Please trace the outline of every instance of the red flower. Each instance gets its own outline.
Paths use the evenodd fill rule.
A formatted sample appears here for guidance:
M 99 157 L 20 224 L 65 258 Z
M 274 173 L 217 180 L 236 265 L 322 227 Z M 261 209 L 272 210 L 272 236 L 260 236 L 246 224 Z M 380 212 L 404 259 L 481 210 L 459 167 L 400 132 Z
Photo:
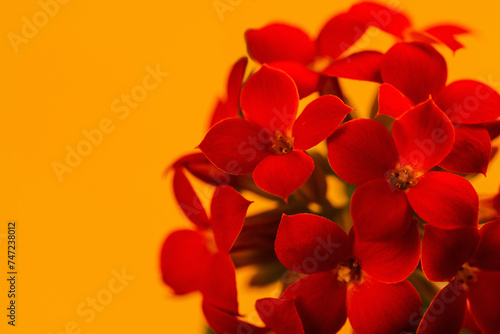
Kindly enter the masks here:
M 285 199 L 306 181 L 314 169 L 313 159 L 304 152 L 327 138 L 335 129 L 351 109 L 336 97 L 325 95 L 308 104 L 301 115 L 296 119 L 299 99 L 296 86 L 291 78 L 280 70 L 265 65 L 250 77 L 241 92 L 241 106 L 245 119 L 226 119 L 213 126 L 203 140 L 199 147 L 211 162 L 227 173 L 237 175 L 252 172 L 254 180 L 260 188 Z
M 410 19 L 403 13 L 377 3 L 366 1 L 353 5 L 348 13 L 361 22 L 365 22 L 367 26 L 372 26 L 388 33 L 402 40 L 409 41 L 416 41 L 428 43 L 441 43 L 447 46 L 454 52 L 464 46 L 455 39 L 455 35 L 464 34 L 470 32 L 466 29 L 456 25 L 436 25 L 421 30 L 413 28 Z
M 413 210 L 425 221 L 431 225 L 447 229 L 469 226 L 478 226 L 478 196 L 471 184 L 463 177 L 450 173 L 430 170 L 441 162 L 451 149 L 454 139 L 453 127 L 450 121 L 432 101 L 428 100 L 410 110 L 394 122 L 392 129 L 394 140 L 384 126 L 374 120 L 359 119 L 348 122 L 338 128 L 328 140 L 328 155 L 331 167 L 343 181 L 359 186 L 352 196 L 351 211 L 356 231 L 361 238 L 384 239 L 398 236 L 407 231 Z
M 299 28 L 286 24 L 274 23 L 259 29 L 251 29 L 246 31 L 245 36 L 249 55 L 258 62 L 262 64 L 266 63 L 273 67 L 283 70 L 293 78 L 297 86 L 300 97 L 305 97 L 318 90 L 319 74 L 309 67 L 314 61 L 316 55 L 316 51 L 314 43 L 310 37 L 303 31 Z
M 200 291 L 203 296 L 203 307 L 206 319 L 211 327 L 218 332 L 235 332 L 239 325 L 252 328 L 258 333 L 263 333 L 263 330 L 238 319 L 238 307 L 235 272 L 234 266 L 228 253 L 242 228 L 247 209 L 250 203 L 229 186 L 221 186 L 216 188 L 211 205 L 211 216 L 209 220 L 200 202 L 199 214 L 188 216 L 196 226 L 195 230 L 178 230 L 171 233 L 165 241 L 162 248 L 160 261 L 163 281 L 172 288 L 175 294 L 184 294 L 195 291 Z M 191 188 L 181 195 L 187 198 L 193 194 Z M 181 174 L 176 174 L 180 179 L 173 182 L 184 182 Z M 231 206 L 225 205 L 231 202 Z
M 328 219 L 310 214 L 299 214 L 292 216 L 283 216 L 278 232 L 275 244 L 276 253 L 280 261 L 291 270 L 309 275 L 300 279 L 285 290 L 280 300 L 266 299 L 257 301 L 256 307 L 261 317 L 268 327 L 279 334 L 283 333 L 328 334 L 337 332 L 343 325 L 348 316 L 355 333 L 389 333 L 415 329 L 416 325 L 409 323 L 409 316 L 421 308 L 421 301 L 414 287 L 405 279 L 418 265 L 420 250 L 420 242 L 416 223 L 395 243 L 373 242 L 362 242 L 353 235 L 348 236 L 342 229 Z
M 397 43 L 384 55 L 372 52 L 368 57 L 368 51 L 353 54 L 346 58 L 335 61 L 323 73 L 338 77 L 358 79 L 364 76 L 363 80 L 385 82 L 379 88 L 379 110 L 378 114 L 387 115 L 397 119 L 413 106 L 426 100 L 431 96 L 435 102 L 449 117 L 455 128 L 456 137 L 454 145 L 448 156 L 440 163 L 440 167 L 459 173 L 486 173 L 492 150 L 490 137 L 498 133 L 498 123 L 494 121 L 500 116 L 500 95 L 488 85 L 472 80 L 458 80 L 445 86 L 447 78 L 447 67 L 445 59 L 430 44 L 420 43 Z M 370 74 L 372 79 L 366 79 Z
M 366 44 L 365 38 L 371 38 L 368 36 L 362 37 L 369 27 L 375 27 L 394 36 L 398 39 L 410 42 L 415 41 L 429 44 L 436 43 L 440 43 L 444 44 L 454 51 L 464 47 L 455 39 L 455 35 L 467 33 L 467 29 L 454 25 L 436 25 L 423 30 L 418 30 L 413 27 L 411 21 L 404 13 L 374 2 L 365 1 L 352 6 L 347 13 L 343 14 L 355 22 L 349 29 L 356 31 L 356 38 L 361 38 Z M 336 60 L 323 70 L 322 74 L 335 77 L 376 82 L 383 83 L 380 71 L 380 67 L 384 58 L 382 53 L 375 51 L 361 51 Z M 327 39 L 324 44 L 325 48 L 331 48 L 335 49 L 338 45 L 345 45 L 344 50 L 352 44 L 346 44 L 339 39 L 336 44 L 331 43 L 331 39 Z M 332 25 L 331 32 L 333 35 L 338 28 Z
M 497 313 L 500 308 L 500 288 L 498 284 L 500 280 L 500 219 L 485 224 L 479 229 L 472 227 L 464 228 L 448 231 L 444 231 L 429 225 L 425 227 L 422 248 L 422 269 L 429 280 L 438 281 L 450 281 L 450 283 L 438 293 L 425 313 L 417 333 L 459 333 L 462 327 L 467 308 L 478 327 L 486 333 L 500 333 L 500 318 Z
M 391 116 L 397 119 L 411 106 L 424 101 L 431 95 L 436 104 L 445 112 L 454 125 L 456 137 L 453 148 L 448 156 L 440 163 L 440 167 L 459 173 L 486 173 L 491 153 L 491 139 L 487 129 L 483 124 L 497 119 L 500 115 L 500 95 L 486 84 L 471 80 L 458 80 L 445 86 L 447 75 L 447 69 L 445 60 L 438 52 L 428 45 L 416 43 L 399 43 L 389 50 L 385 56 L 381 68 L 381 76 L 385 83 L 380 87 L 379 98 L 379 113 Z
M 319 62 L 315 62 L 321 57 L 324 58 L 335 59 L 349 49 L 363 34 L 367 28 L 366 24 L 357 20 L 352 16 L 346 13 L 342 13 L 333 17 L 324 25 L 315 41 L 305 32 L 299 28 L 291 25 L 280 23 L 269 24 L 259 29 L 250 29 L 245 34 L 249 54 L 254 59 L 262 64 L 266 63 L 273 67 L 283 70 L 293 78 L 297 86 L 300 97 L 305 97 L 316 91 L 320 90 L 326 81 L 321 80 L 321 71 Z M 370 80 L 371 75 L 359 72 L 356 78 L 360 80 Z M 360 62 L 369 61 L 371 54 L 366 54 L 366 58 L 362 53 L 359 57 Z
M 300 97 L 304 97 L 320 89 L 324 81 L 320 80 L 322 75 L 370 81 L 381 82 L 379 67 L 383 56 L 380 52 L 372 51 L 362 51 L 346 59 L 340 59 L 327 68 L 319 68 L 318 58 L 337 59 L 359 40 L 363 38 L 366 31 L 369 27 L 375 27 L 395 36 L 400 39 L 430 43 L 443 43 L 454 51 L 463 47 L 453 36 L 469 32 L 465 29 L 455 25 L 438 25 L 422 30 L 414 30 L 408 17 L 402 13 L 376 3 L 368 2 L 361 2 L 352 7 L 346 12 L 334 16 L 322 27 L 316 41 L 300 28 L 295 26 L 281 23 L 275 23 L 267 25 L 259 29 L 251 29 L 246 32 L 245 36 L 249 53 L 251 57 L 262 64 L 266 63 L 273 67 L 283 70 L 293 78 L 297 85 Z

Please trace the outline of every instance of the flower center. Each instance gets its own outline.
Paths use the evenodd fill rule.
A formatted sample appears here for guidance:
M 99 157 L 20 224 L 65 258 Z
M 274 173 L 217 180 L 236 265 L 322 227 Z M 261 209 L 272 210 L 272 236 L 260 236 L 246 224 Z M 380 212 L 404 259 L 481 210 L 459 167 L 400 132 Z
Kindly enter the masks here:
M 476 266 L 475 268 L 474 265 L 470 263 L 465 263 L 459 270 L 456 275 L 456 279 L 459 283 L 463 285 L 464 288 L 467 288 L 467 284 L 470 282 L 476 282 L 477 280 L 477 274 L 479 270 Z
M 386 177 L 389 182 L 396 188 L 400 190 L 405 190 L 417 184 L 419 178 L 424 173 L 415 171 L 411 166 L 407 165 L 402 165 L 399 162 L 394 169 L 388 172 Z
M 281 155 L 286 154 L 292 151 L 293 149 L 294 138 L 285 135 L 280 131 L 276 131 L 274 137 L 271 137 L 271 142 L 272 144 L 270 148 L 271 152 L 277 155 Z
M 361 279 L 361 269 L 358 262 L 352 258 L 342 262 L 337 268 L 337 280 L 342 283 L 358 283 Z

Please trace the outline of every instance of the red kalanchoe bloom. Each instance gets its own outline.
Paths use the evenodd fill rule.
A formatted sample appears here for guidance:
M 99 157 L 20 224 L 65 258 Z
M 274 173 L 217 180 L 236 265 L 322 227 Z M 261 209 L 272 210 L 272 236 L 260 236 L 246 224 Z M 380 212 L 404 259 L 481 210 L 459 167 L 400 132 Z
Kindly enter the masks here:
M 486 84 L 472 80 L 461 80 L 455 81 L 445 86 L 447 75 L 446 61 L 438 52 L 429 45 L 418 43 L 399 43 L 390 49 L 385 56 L 381 68 L 381 76 L 385 83 L 380 87 L 379 98 L 379 114 L 388 115 L 397 119 L 408 110 L 409 106 L 423 102 L 431 95 L 434 101 L 448 116 L 455 128 L 455 142 L 450 154 L 441 162 L 439 166 L 451 171 L 462 173 L 486 173 L 491 153 L 491 140 L 488 130 L 483 124 L 497 119 L 500 115 L 500 95 Z
M 245 119 L 232 118 L 223 120 L 212 127 L 203 140 L 199 147 L 209 160 L 226 173 L 239 175 L 252 172 L 256 184 L 264 190 L 285 199 L 305 182 L 314 169 L 314 163 L 311 157 L 304 152 L 327 138 L 337 127 L 351 109 L 335 96 L 326 95 L 316 99 L 306 106 L 301 115 L 296 119 L 299 100 L 296 86 L 292 79 L 283 71 L 265 65 L 250 77 L 242 90 L 240 103 Z
M 375 27 L 394 36 L 400 41 L 405 41 L 409 42 L 416 41 L 429 44 L 438 43 L 444 44 L 454 51 L 464 47 L 455 39 L 455 35 L 463 34 L 469 32 L 465 28 L 455 25 L 436 25 L 423 30 L 418 30 L 412 27 L 411 21 L 404 13 L 374 2 L 361 2 L 352 6 L 348 12 L 343 14 L 355 22 L 350 29 L 356 31 L 355 41 L 362 36 L 369 27 Z M 351 54 L 343 58 L 337 59 L 321 72 L 323 74 L 329 76 L 383 83 L 381 76 L 380 67 L 384 58 L 382 53 L 375 51 L 359 51 Z M 324 43 L 324 48 L 334 48 L 330 42 L 331 39 L 326 39 L 326 43 Z M 338 40 L 339 45 L 345 45 L 343 49 L 350 45 Z M 331 30 L 332 35 L 338 27 L 333 26 Z
M 438 25 L 422 30 L 414 29 L 408 17 L 404 14 L 382 5 L 371 2 L 361 2 L 352 6 L 348 11 L 333 16 L 321 29 L 316 40 L 312 38 L 300 28 L 292 25 L 281 23 L 273 23 L 258 29 L 251 29 L 246 32 L 245 36 L 249 53 L 251 57 L 262 64 L 266 63 L 273 67 L 281 69 L 288 73 L 296 82 L 300 96 L 304 97 L 320 89 L 325 81 L 320 79 L 322 75 L 378 82 L 381 82 L 379 67 L 383 57 L 380 52 L 372 51 L 362 51 L 355 54 L 346 59 L 340 59 L 325 69 L 317 68 L 316 61 L 321 58 L 335 60 L 348 51 L 364 34 L 369 27 L 375 27 L 393 35 L 400 40 L 417 41 L 428 43 L 443 43 L 455 51 L 464 46 L 455 39 L 455 35 L 467 33 L 467 29 L 454 25 Z
M 300 97 L 305 97 L 320 89 L 327 82 L 321 79 L 322 69 L 318 68 L 317 60 L 321 58 L 336 59 L 349 49 L 355 42 L 361 38 L 368 26 L 347 13 L 341 13 L 331 18 L 322 28 L 316 40 L 312 39 L 308 34 L 299 28 L 291 25 L 280 23 L 269 24 L 259 29 L 248 30 L 245 35 L 249 54 L 254 59 L 262 64 L 266 63 L 273 67 L 283 70 L 293 78 L 297 85 Z M 350 75 L 354 78 L 361 80 L 372 80 L 372 74 L 359 71 Z M 360 54 L 356 60 L 362 63 L 371 63 L 371 52 Z M 339 86 L 334 89 L 339 90 Z M 337 94 L 342 94 L 338 90 Z
M 429 225 L 425 227 L 422 248 L 422 268 L 428 279 L 434 281 L 451 281 L 448 285 L 435 297 L 425 314 L 419 327 L 418 333 L 459 333 L 464 323 L 465 314 L 468 308 L 475 323 L 485 333 L 500 333 L 500 318 L 497 313 L 500 308 L 500 219 L 485 224 L 479 229 L 472 227 L 446 231 Z
M 361 242 L 353 234 L 349 236 L 337 225 L 328 219 L 310 214 L 300 214 L 292 216 L 283 216 L 278 232 L 275 244 L 276 253 L 280 261 L 291 270 L 309 275 L 300 279 L 285 290 L 280 300 L 267 299 L 259 300 L 255 306 L 266 325 L 278 334 L 293 333 L 318 334 L 329 334 L 337 332 L 343 325 L 348 317 L 353 328 L 357 333 L 389 333 L 414 330 L 416 326 L 409 323 L 409 316 L 421 308 L 421 301 L 415 288 L 405 279 L 417 266 L 420 253 L 420 242 L 416 224 L 412 225 L 408 231 L 395 243 L 373 242 Z
M 163 245 L 160 259 L 163 281 L 172 288 L 175 294 L 184 294 L 195 291 L 200 291 L 203 296 L 203 307 L 205 316 L 210 326 L 217 332 L 236 332 L 238 326 L 250 327 L 258 333 L 263 333 L 263 329 L 251 325 L 239 319 L 235 272 L 234 266 L 229 255 L 229 251 L 242 228 L 247 209 L 250 203 L 231 187 L 227 186 L 221 186 L 216 188 L 211 205 L 211 216 L 209 220 L 200 202 L 198 214 L 188 216 L 197 228 L 193 230 L 186 229 L 174 231 L 168 236 Z M 192 195 L 190 186 L 183 174 L 176 174 L 174 182 L 178 182 L 189 186 L 183 196 L 186 200 Z
M 444 113 L 430 99 L 410 110 L 393 123 L 393 139 L 384 126 L 374 120 L 359 119 L 348 122 L 338 128 L 328 140 L 328 155 L 331 167 L 343 181 L 359 186 L 352 196 L 351 211 L 356 231 L 361 238 L 385 239 L 398 236 L 407 231 L 409 222 L 414 210 L 423 220 L 432 225 L 446 229 L 450 229 L 467 226 L 478 226 L 478 195 L 470 183 L 463 177 L 450 173 L 430 170 L 440 163 L 451 149 L 454 139 L 453 126 Z
M 447 75 L 447 67 L 446 62 L 442 55 L 429 44 L 416 43 L 399 43 L 395 45 L 384 55 L 372 52 L 367 60 L 366 51 L 356 53 L 332 63 L 323 73 L 338 77 L 357 79 L 362 78 L 356 73 L 363 73 L 365 77 L 372 75 L 371 79 L 359 79 L 363 80 L 384 82 L 379 89 L 379 114 L 390 116 L 397 119 L 413 106 L 426 100 L 431 96 L 435 102 L 449 117 L 455 128 L 455 143 L 448 156 L 440 163 L 440 167 L 459 173 L 486 173 L 492 150 L 490 134 L 498 132 L 498 125 L 495 121 L 500 115 L 500 96 L 494 89 L 483 83 L 472 80 L 459 80 L 446 85 Z M 358 63 L 357 59 L 362 52 L 364 61 Z
M 466 28 L 453 24 L 446 24 L 436 25 L 423 29 L 415 29 L 410 20 L 403 12 L 398 11 L 377 3 L 367 1 L 361 2 L 352 6 L 348 13 L 361 22 L 365 22 L 366 25 L 375 27 L 392 35 L 401 40 L 410 41 L 416 41 L 428 43 L 441 43 L 447 46 L 454 52 L 464 46 L 454 38 L 457 35 L 464 34 L 470 32 Z
M 273 23 L 259 29 L 250 29 L 245 34 L 246 41 L 249 55 L 258 62 L 262 64 L 266 63 L 273 67 L 283 70 L 293 78 L 297 86 L 300 97 L 305 97 L 318 90 L 319 74 L 311 68 L 316 56 L 316 49 L 313 40 L 303 31 L 300 28 L 286 24 L 278 23 Z

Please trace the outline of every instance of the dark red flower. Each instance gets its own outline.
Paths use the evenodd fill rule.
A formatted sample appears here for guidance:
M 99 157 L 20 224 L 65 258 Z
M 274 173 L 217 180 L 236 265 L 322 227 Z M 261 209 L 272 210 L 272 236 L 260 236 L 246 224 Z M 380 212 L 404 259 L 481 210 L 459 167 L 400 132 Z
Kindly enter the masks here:
M 311 157 L 304 152 L 327 138 L 336 128 L 351 109 L 335 96 L 327 95 L 318 98 L 307 105 L 300 116 L 296 119 L 299 99 L 296 86 L 291 78 L 283 71 L 264 65 L 261 69 L 251 76 L 243 88 L 241 95 L 241 106 L 245 119 L 234 118 L 221 121 L 212 127 L 199 146 L 209 160 L 226 173 L 239 175 L 252 172 L 255 182 L 260 188 L 285 199 L 305 182 L 314 169 L 314 163 Z
M 379 91 L 379 114 L 388 115 L 397 119 L 408 110 L 408 106 L 420 103 L 426 100 L 431 96 L 435 102 L 448 116 L 455 128 L 455 143 L 450 153 L 444 160 L 440 162 L 440 166 L 448 170 L 461 173 L 486 173 L 491 153 L 491 139 L 487 129 L 483 123 L 494 121 L 500 116 L 500 95 L 488 85 L 472 80 L 461 80 L 455 81 L 445 86 L 447 75 L 447 69 L 445 59 L 429 45 L 418 43 L 399 43 L 389 50 L 385 56 L 381 68 L 381 75 L 384 82 Z
M 210 326 L 218 332 L 236 332 L 237 326 L 249 326 L 255 329 L 257 333 L 263 333 L 262 329 L 246 323 L 239 319 L 235 272 L 234 266 L 229 255 L 230 250 L 242 228 L 247 209 L 251 202 L 248 201 L 232 188 L 224 185 L 216 188 L 211 204 L 211 217 L 207 218 L 206 212 L 199 203 L 199 213 L 188 216 L 197 228 L 173 231 L 166 239 L 161 250 L 160 262 L 163 280 L 172 289 L 175 294 L 184 294 L 195 291 L 200 291 L 203 296 L 203 307 L 206 318 Z M 181 195 L 186 198 L 195 195 L 191 188 Z M 184 182 L 181 174 L 177 174 L 180 179 L 173 182 Z M 197 195 L 194 200 L 198 200 Z M 228 207 L 227 203 L 232 203 Z
M 351 211 L 356 231 L 362 238 L 383 239 L 395 237 L 407 231 L 409 222 L 414 210 L 422 219 L 431 225 L 447 229 L 468 226 L 478 226 L 478 196 L 471 184 L 463 177 L 446 172 L 430 171 L 446 157 L 452 147 L 454 140 L 454 133 L 452 123 L 430 99 L 411 109 L 394 122 L 392 129 L 393 139 L 383 125 L 374 120 L 358 119 L 346 123 L 338 128 L 328 140 L 328 155 L 331 167 L 344 181 L 358 186 L 354 193 L 351 201 Z
M 463 325 L 465 316 L 468 308 L 475 323 L 485 333 L 500 333 L 500 318 L 497 313 L 500 308 L 500 288 L 498 284 L 500 280 L 500 219 L 485 224 L 479 229 L 471 227 L 445 231 L 429 225 L 425 227 L 422 248 L 422 269 L 429 280 L 438 281 L 451 281 L 448 285 L 442 289 L 434 299 L 426 312 L 418 329 L 417 333 L 459 333 Z
M 409 317 L 421 307 L 421 301 L 414 287 L 405 279 L 418 265 L 420 250 L 420 241 L 416 224 L 412 225 L 396 243 L 372 242 L 361 242 L 353 233 L 349 236 L 339 227 L 328 219 L 310 214 L 300 214 L 292 216 L 283 216 L 278 232 L 275 245 L 276 253 L 280 261 L 291 270 L 308 275 L 300 279 L 285 290 L 280 300 L 267 299 L 259 300 L 256 305 L 259 314 L 268 327 L 278 334 L 287 333 L 328 334 L 337 332 L 343 325 L 348 317 L 353 328 L 357 333 L 388 333 L 415 330 L 416 324 L 409 324 Z

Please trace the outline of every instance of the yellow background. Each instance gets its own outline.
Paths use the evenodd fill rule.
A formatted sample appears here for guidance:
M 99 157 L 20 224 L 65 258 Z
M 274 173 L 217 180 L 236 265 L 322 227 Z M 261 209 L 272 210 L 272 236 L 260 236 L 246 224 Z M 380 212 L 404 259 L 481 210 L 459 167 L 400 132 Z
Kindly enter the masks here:
M 15 52 L 8 38 L 9 33 L 21 34 L 24 16 L 30 21 L 42 9 L 36 0 L 6 1 L 0 13 L 0 127 L 1 177 L 0 232 L 1 241 L 0 328 L 2 333 L 64 333 L 68 323 L 74 321 L 82 333 L 200 333 L 203 327 L 198 294 L 176 299 L 161 283 L 158 268 L 158 252 L 165 235 L 176 228 L 190 226 L 173 201 L 170 180 L 161 177 L 164 168 L 175 158 L 193 149 L 201 140 L 217 94 L 224 94 L 226 77 L 231 64 L 246 53 L 243 31 L 276 20 L 299 24 L 314 35 L 330 15 L 351 5 L 354 1 L 331 1 L 243 0 L 220 18 L 213 6 L 213 0 L 181 1 L 118 1 L 72 0 L 60 6 L 59 11 Z M 475 30 L 475 36 L 461 38 L 469 47 L 458 52 L 454 59 L 448 50 L 442 49 L 450 63 L 450 79 L 466 77 L 485 80 L 500 90 L 499 40 L 500 26 L 498 7 L 494 1 L 461 1 L 399 0 L 398 4 L 411 15 L 416 26 L 421 27 L 437 22 L 459 21 Z M 8 220 L 18 221 L 17 268 L 18 272 L 17 327 L 6 326 L 7 300 L 5 238 Z M 65 173 L 61 183 L 52 169 L 53 161 L 65 163 L 67 145 L 74 149 L 85 137 L 81 131 L 95 129 L 104 118 L 110 118 L 114 128 L 71 173 Z M 112 110 L 111 103 L 141 84 L 149 66 L 157 67 L 170 74 L 123 120 Z M 78 306 L 103 292 L 113 280 L 112 271 L 123 269 L 134 277 L 89 324 L 77 311 Z M 500 173 L 498 159 L 491 165 L 489 179 L 480 178 L 475 184 L 481 193 L 494 193 L 498 188 Z

